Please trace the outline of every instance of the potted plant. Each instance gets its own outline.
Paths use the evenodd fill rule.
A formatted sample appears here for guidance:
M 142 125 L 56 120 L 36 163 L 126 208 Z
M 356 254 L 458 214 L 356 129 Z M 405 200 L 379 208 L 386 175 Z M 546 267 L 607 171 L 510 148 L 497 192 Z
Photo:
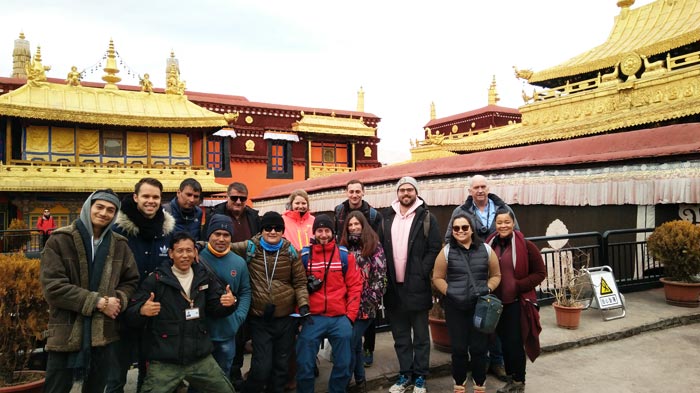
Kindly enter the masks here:
M 667 304 L 686 307 L 698 307 L 700 303 L 700 227 L 684 220 L 676 220 L 667 222 L 656 228 L 647 241 L 648 252 L 651 256 L 662 263 L 664 268 L 664 277 L 660 279 L 663 285 Z
M 19 253 L 12 254 L 0 254 L 0 310 L 0 392 L 22 391 L 32 392 L 24 387 L 19 390 L 11 390 L 27 383 L 39 384 L 37 392 L 41 392 L 43 388 L 43 371 L 33 372 L 24 371 L 32 354 L 42 339 L 44 332 L 47 328 L 49 313 L 49 307 L 43 296 L 42 290 L 39 279 L 40 261 L 36 259 L 30 259 Z
M 583 302 L 584 298 L 584 294 L 590 290 L 590 280 L 588 274 L 584 272 L 588 264 L 589 256 L 583 252 L 576 250 L 576 257 L 573 251 L 568 249 L 565 251 L 559 251 L 557 254 L 561 263 L 560 270 L 555 276 L 551 271 L 547 278 L 547 289 L 543 289 L 543 292 L 551 294 L 554 298 L 553 307 L 555 311 L 557 326 L 568 329 L 578 329 L 580 322 L 580 316 L 583 309 L 585 308 Z M 576 263 L 575 259 L 583 262 Z
M 433 304 L 431 309 L 429 312 L 429 326 L 434 348 L 444 352 L 451 352 L 451 342 L 449 336 L 445 319 L 445 315 L 443 306 L 441 302 L 444 296 L 438 292 L 433 285 L 432 294 Z

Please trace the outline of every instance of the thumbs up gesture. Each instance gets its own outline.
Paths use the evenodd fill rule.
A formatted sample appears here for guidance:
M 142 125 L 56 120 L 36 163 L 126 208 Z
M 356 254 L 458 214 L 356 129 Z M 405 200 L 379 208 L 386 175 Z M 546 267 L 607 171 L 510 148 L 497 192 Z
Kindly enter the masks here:
M 144 316 L 150 317 L 158 315 L 161 307 L 160 302 L 155 302 L 154 300 L 155 296 L 153 292 L 151 292 L 149 297 L 144 304 L 140 307 L 140 314 Z
M 236 298 L 232 293 L 230 287 L 230 285 L 226 285 L 226 293 L 221 296 L 220 301 L 223 306 L 228 307 L 233 306 L 236 302 Z

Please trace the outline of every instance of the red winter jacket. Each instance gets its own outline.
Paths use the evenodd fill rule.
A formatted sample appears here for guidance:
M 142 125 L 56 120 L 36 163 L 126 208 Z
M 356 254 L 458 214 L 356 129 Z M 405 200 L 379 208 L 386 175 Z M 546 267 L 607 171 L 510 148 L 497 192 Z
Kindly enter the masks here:
M 306 272 L 307 276 L 311 274 L 324 281 L 322 288 L 309 295 L 310 312 L 315 315 L 332 316 L 346 315 L 353 323 L 358 314 L 361 293 L 363 285 L 360 273 L 356 268 L 355 257 L 349 252 L 347 271 L 343 273 L 339 250 L 334 240 L 324 245 L 312 243 Z M 329 259 L 331 263 L 327 276 L 324 276 Z
M 38 219 L 37 224 L 37 229 L 43 234 L 49 235 L 56 227 L 53 217 L 54 216 L 50 216 L 47 220 L 43 215 Z

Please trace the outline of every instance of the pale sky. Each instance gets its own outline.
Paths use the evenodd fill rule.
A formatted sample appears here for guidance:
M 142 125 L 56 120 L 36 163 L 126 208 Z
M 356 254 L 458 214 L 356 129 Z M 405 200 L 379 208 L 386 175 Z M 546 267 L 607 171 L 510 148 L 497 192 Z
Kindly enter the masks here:
M 521 89 L 531 93 L 532 87 L 515 78 L 512 66 L 538 71 L 557 65 L 606 41 L 619 10 L 615 0 L 544 0 L 366 1 L 204 0 L 181 2 L 159 0 L 102 2 L 98 1 L 33 0 L 29 1 L 5 0 L 2 7 L 3 19 L 0 29 L 0 76 L 11 76 L 13 43 L 22 30 L 31 44 L 32 54 L 40 44 L 43 63 L 52 67 L 47 76 L 64 79 L 73 64 L 81 71 L 97 65 L 112 39 L 124 63 L 121 67 L 122 84 L 138 84 L 138 79 L 127 76 L 127 67 L 136 74 L 149 73 L 156 87 L 164 87 L 166 60 L 173 49 L 180 65 L 181 76 L 190 91 L 244 96 L 251 101 L 285 105 L 355 110 L 360 86 L 365 90 L 365 111 L 382 118 L 378 129 L 380 162 L 392 163 L 410 159 L 409 139 L 423 139 L 423 127 L 430 119 L 430 103 L 435 102 L 438 119 L 486 106 L 488 88 L 495 74 L 501 106 L 517 108 L 522 105 Z M 102 69 L 87 75 L 86 80 L 101 81 Z M 637 0 L 633 9 L 653 1 Z

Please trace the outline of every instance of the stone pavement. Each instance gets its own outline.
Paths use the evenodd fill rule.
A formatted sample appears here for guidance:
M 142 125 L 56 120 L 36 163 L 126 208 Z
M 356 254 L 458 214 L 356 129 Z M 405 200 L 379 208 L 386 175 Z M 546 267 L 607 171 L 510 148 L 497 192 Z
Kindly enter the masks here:
M 608 321 L 603 321 L 600 310 L 589 309 L 582 312 L 580 327 L 576 330 L 568 330 L 557 327 L 553 307 L 549 305 L 545 306 L 540 310 L 542 329 L 540 339 L 543 353 L 552 352 L 621 339 L 649 331 L 700 322 L 700 308 L 685 308 L 666 305 L 662 288 L 645 291 L 625 294 L 627 311 L 625 318 Z M 388 388 L 396 377 L 398 372 L 398 365 L 393 347 L 393 340 L 390 332 L 377 333 L 374 366 L 365 369 L 369 390 Z M 438 351 L 432 348 L 430 362 L 432 375 L 450 375 L 450 354 Z M 320 375 L 316 381 L 316 392 L 327 392 L 327 381 L 333 364 L 321 359 L 320 366 Z M 130 383 L 125 392 L 135 392 L 133 381 L 136 375 L 132 369 L 129 376 Z M 250 355 L 245 356 L 244 371 L 248 367 Z

